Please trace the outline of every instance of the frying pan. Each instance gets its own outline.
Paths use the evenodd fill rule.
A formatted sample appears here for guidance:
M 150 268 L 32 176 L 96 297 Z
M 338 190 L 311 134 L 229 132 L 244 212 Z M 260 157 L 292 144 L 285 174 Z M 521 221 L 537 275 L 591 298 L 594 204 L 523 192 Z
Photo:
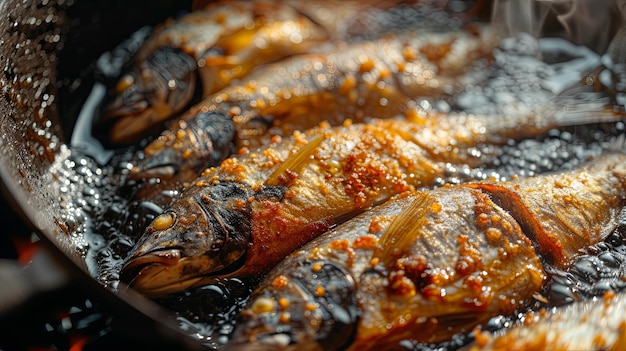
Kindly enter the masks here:
M 139 340 L 147 347 L 175 349 L 203 349 L 201 344 L 181 332 L 164 310 L 145 298 L 129 290 L 123 297 L 108 290 L 91 277 L 85 259 L 72 239 L 72 229 L 80 224 L 77 219 L 67 215 L 67 205 L 73 195 L 62 191 L 63 179 L 56 171 L 69 155 L 67 142 L 78 111 L 89 91 L 89 70 L 96 58 L 142 26 L 159 22 L 179 11 L 190 8 L 190 1 L 166 0 L 113 1 L 47 0 L 42 1 L 0 0 L 0 60 L 3 70 L 0 80 L 0 173 L 2 189 L 8 202 L 42 240 L 44 247 L 25 268 L 10 262 L 0 261 L 0 324 L 7 326 L 18 316 L 28 316 L 37 305 L 60 297 L 59 291 L 81 288 L 104 303 L 113 316 L 113 328 L 130 340 Z
M 168 313 L 149 300 L 129 290 L 124 296 L 112 293 L 92 278 L 84 256 L 77 248 L 71 232 L 77 224 L 76 219 L 67 215 L 66 207 L 73 195 L 63 190 L 63 179 L 59 178 L 58 168 L 68 157 L 68 143 L 79 111 L 89 92 L 94 62 L 99 55 L 113 47 L 143 25 L 157 23 L 179 11 L 191 8 L 191 1 L 169 0 L 42 0 L 0 0 L 0 64 L 4 71 L 0 79 L 0 184 L 7 200 L 24 221 L 35 231 L 45 244 L 46 250 L 41 251 L 26 268 L 0 261 L 0 324 L 7 325 L 15 316 L 27 314 L 34 301 L 60 297 L 51 293 L 63 289 L 84 289 L 106 303 L 114 318 L 114 329 L 132 339 L 140 340 L 144 346 L 182 350 L 204 349 L 203 345 L 181 332 Z

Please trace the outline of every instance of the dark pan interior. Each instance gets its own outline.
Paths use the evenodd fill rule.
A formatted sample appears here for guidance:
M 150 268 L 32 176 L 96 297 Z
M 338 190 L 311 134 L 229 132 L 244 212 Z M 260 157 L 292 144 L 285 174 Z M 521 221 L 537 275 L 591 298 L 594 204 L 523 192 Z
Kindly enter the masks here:
M 89 92 L 94 61 L 101 54 L 142 26 L 159 22 L 177 12 L 191 7 L 190 1 L 161 0 L 119 1 L 102 0 L 90 1 L 53 0 L 47 1 L 0 0 L 0 60 L 3 70 L 0 80 L 0 176 L 5 196 L 11 205 L 42 239 L 63 268 L 80 283 L 79 288 L 90 289 L 109 303 L 120 324 L 119 329 L 140 340 L 150 341 L 146 345 L 170 346 L 174 349 L 198 349 L 201 345 L 182 333 L 175 326 L 166 323 L 172 318 L 164 318 L 164 313 L 148 300 L 131 292 L 121 298 L 101 286 L 89 275 L 84 256 L 75 247 L 76 240 L 72 240 L 73 231 L 79 223 L 64 211 L 74 195 L 63 188 L 64 179 L 57 171 L 61 163 L 65 161 L 69 153 L 66 145 L 80 107 Z

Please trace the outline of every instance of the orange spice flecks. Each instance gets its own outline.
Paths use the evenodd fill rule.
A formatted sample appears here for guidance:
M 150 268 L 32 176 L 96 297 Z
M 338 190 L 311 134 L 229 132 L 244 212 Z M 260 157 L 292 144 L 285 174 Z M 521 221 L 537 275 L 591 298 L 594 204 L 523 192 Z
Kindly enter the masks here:
M 291 319 L 291 316 L 289 312 L 283 312 L 285 313 L 281 313 L 280 318 L 280 323 L 285 324 L 289 323 Z
M 405 46 L 402 51 L 404 58 L 408 61 L 412 61 L 416 59 L 417 57 L 417 53 L 415 49 L 413 47 L 409 46 Z
M 478 227 L 481 228 L 483 228 L 490 224 L 490 217 L 488 214 L 484 213 L 480 213 L 476 218 L 476 222 Z
M 418 254 L 414 254 L 407 257 L 403 257 L 397 260 L 395 264 L 395 269 L 400 269 L 404 271 L 406 276 L 412 280 L 417 282 L 421 282 L 422 286 L 428 278 L 428 274 L 424 274 L 428 267 L 428 261 L 426 257 L 422 255 Z
M 489 343 L 492 338 L 490 333 L 486 331 L 482 332 L 479 328 L 474 328 L 473 333 L 474 333 L 476 346 L 480 347 L 478 348 L 483 348 Z
M 376 236 L 370 235 L 362 235 L 364 236 L 360 236 L 353 241 L 353 248 L 357 249 L 372 250 L 376 249 L 378 243 L 378 239 Z
M 308 142 L 305 135 L 301 132 L 299 131 L 295 131 L 293 134 L 294 139 L 295 141 L 295 145 L 298 146 L 302 146 L 307 144 Z
M 607 290 L 603 295 L 604 306 L 609 307 L 613 299 L 616 295 L 615 291 L 613 290 Z
M 325 121 L 320 122 L 318 126 L 323 129 L 327 129 L 331 128 L 331 124 L 328 121 L 324 120 Z
M 272 144 L 273 143 L 276 144 L 281 142 L 282 141 L 282 137 L 279 135 L 273 135 L 270 140 Z
M 369 233 L 375 233 L 379 232 L 385 228 L 391 221 L 389 217 L 387 216 L 374 216 L 370 222 L 370 224 L 368 229 Z
M 360 63 L 359 70 L 360 73 L 370 72 L 375 66 L 375 62 L 370 58 L 368 58 L 363 61 L 363 62 Z
M 350 242 L 346 239 L 342 239 L 340 240 L 335 240 L 330 243 L 329 246 L 332 249 L 338 250 L 347 253 L 348 257 L 347 262 L 348 266 L 351 266 L 353 262 L 355 254 L 353 249 L 350 245 Z
M 496 243 L 502 237 L 502 233 L 500 229 L 494 228 L 487 228 L 485 232 L 485 235 L 489 243 Z
M 416 294 L 416 288 L 414 283 L 410 279 L 405 276 L 405 272 L 402 270 L 398 270 L 390 273 L 389 278 L 389 287 L 393 292 L 394 294 L 402 296 L 412 296 Z
M 274 278 L 274 279 L 272 282 L 272 286 L 275 288 L 282 288 L 286 287 L 289 281 L 289 280 L 286 276 L 282 275 L 277 276 L 279 277 Z
M 381 67 L 379 70 L 379 75 L 380 79 L 384 79 L 390 76 L 391 75 L 391 71 L 386 67 Z
M 455 265 L 455 271 L 461 276 L 467 276 L 473 272 L 474 272 L 477 264 L 475 262 L 473 257 L 469 256 L 460 256 Z
M 243 175 L 243 173 L 247 171 L 247 167 L 244 165 L 239 163 L 237 159 L 235 158 L 229 158 L 225 160 L 224 160 L 220 166 L 221 170 L 226 173 L 233 175 Z
M 330 190 L 326 183 L 324 182 L 318 185 L 318 189 L 322 195 L 326 195 L 330 194 Z
M 433 301 L 441 300 L 446 294 L 445 289 L 442 289 L 441 287 L 434 284 L 430 284 L 421 289 L 421 291 L 422 295 L 427 299 Z
M 431 212 L 436 213 L 437 213 L 441 212 L 442 208 L 441 204 L 437 202 L 434 202 L 430 207 Z
M 311 270 L 312 269 L 313 272 L 320 272 L 322 270 L 324 263 L 320 261 L 313 263 Z
M 602 334 L 603 333 L 597 333 L 594 337 L 592 341 L 593 345 L 594 345 L 594 349 L 601 350 L 606 349 L 607 344 L 607 340 L 606 339 Z
M 501 216 L 497 214 L 492 214 L 491 217 L 491 222 L 494 224 L 496 224 L 500 222 L 501 218 Z
M 278 300 L 278 303 L 281 310 L 284 310 L 289 307 L 290 303 L 288 299 L 283 297 Z
M 318 304 L 313 302 L 307 302 L 305 306 L 305 310 L 309 311 L 313 311 L 317 309 L 318 308 Z
M 442 44 L 435 44 L 425 45 L 420 48 L 420 53 L 425 56 L 427 60 L 431 62 L 436 64 L 451 51 L 453 42 Z
M 456 272 L 464 276 L 468 275 L 474 271 L 482 268 L 482 255 L 480 251 L 477 247 L 477 243 L 472 243 L 467 235 L 459 235 L 457 238 L 457 242 L 459 245 L 459 258 L 455 267 Z
M 283 158 L 281 156 L 278 151 L 277 151 L 273 148 L 268 148 L 263 151 L 263 155 L 267 158 L 267 161 L 261 164 L 260 165 L 260 166 L 265 167 L 272 167 L 277 164 L 283 162 Z
M 350 75 L 346 76 L 342 83 L 340 84 L 339 89 L 339 94 L 343 95 L 347 95 L 354 90 L 357 85 L 357 80 L 354 76 Z

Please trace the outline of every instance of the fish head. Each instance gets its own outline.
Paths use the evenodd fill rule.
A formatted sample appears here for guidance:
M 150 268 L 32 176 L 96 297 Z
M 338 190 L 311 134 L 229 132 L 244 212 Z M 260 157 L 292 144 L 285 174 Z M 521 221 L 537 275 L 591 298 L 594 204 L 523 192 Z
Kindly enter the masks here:
M 234 151 L 234 142 L 236 130 L 232 117 L 216 112 L 200 112 L 192 118 L 182 121 L 178 121 L 175 128 L 171 128 L 162 133 L 160 137 L 151 142 L 144 150 L 144 156 L 131 171 L 129 179 L 147 179 L 151 178 L 168 179 L 174 178 L 191 180 L 197 178 L 197 174 L 208 167 L 216 166 Z
M 105 130 L 110 130 L 108 138 L 110 142 L 117 145 L 133 143 L 139 138 L 154 130 L 162 122 L 180 111 L 190 103 L 193 98 L 196 87 L 197 76 L 196 71 L 197 64 L 193 58 L 182 51 L 170 48 L 162 48 L 155 51 L 144 60 L 139 60 L 121 77 L 111 93 L 100 120 L 100 125 L 111 126 Z
M 308 350 L 343 350 L 349 345 L 356 332 L 359 320 L 356 284 L 352 275 L 345 267 L 345 262 L 331 259 L 310 259 L 304 255 L 287 257 L 253 293 L 245 308 L 240 314 L 231 339 L 226 346 L 225 350 L 257 350 L 296 349 L 300 348 Z
M 245 260 L 250 242 L 250 214 L 245 204 L 249 189 L 237 183 L 225 182 L 203 188 L 196 188 L 191 190 L 198 190 L 174 203 L 172 207 L 154 219 L 129 254 L 123 265 L 120 276 L 130 287 L 147 296 L 158 296 L 183 291 L 191 287 L 226 276 L 240 268 Z

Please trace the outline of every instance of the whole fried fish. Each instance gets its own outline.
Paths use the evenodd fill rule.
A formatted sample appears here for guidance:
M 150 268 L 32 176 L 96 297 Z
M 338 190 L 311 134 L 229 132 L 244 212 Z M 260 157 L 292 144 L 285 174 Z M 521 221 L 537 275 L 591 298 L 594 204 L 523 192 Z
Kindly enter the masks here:
M 455 333 L 466 332 L 496 315 L 509 314 L 532 301 L 532 295 L 540 290 L 546 277 L 541 262 L 562 268 L 571 262 L 578 250 L 601 241 L 617 227 L 619 213 L 626 202 L 626 155 L 618 153 L 605 155 L 592 163 L 575 170 L 502 183 L 484 182 L 445 187 L 398 197 L 320 236 L 276 266 L 253 295 L 236 328 L 230 348 L 240 350 L 284 349 L 289 350 L 383 350 L 399 348 L 398 341 L 407 340 L 429 343 L 446 341 Z
M 337 224 L 401 192 L 435 185 L 440 177 L 444 176 L 446 163 L 475 166 L 488 162 L 488 156 L 476 151 L 474 147 L 481 143 L 501 144 L 512 138 L 521 138 L 539 135 L 557 126 L 603 120 L 608 115 L 582 116 L 563 114 L 559 109 L 540 116 L 515 116 L 423 115 L 413 109 L 406 120 L 381 120 L 368 124 L 354 124 L 331 128 L 327 125 L 314 128 L 272 145 L 226 160 L 218 167 L 208 169 L 161 215 L 152 222 L 126 259 L 121 277 L 134 288 L 148 295 L 162 295 L 205 283 L 221 276 L 258 274 L 266 271 L 300 246 Z
M 527 350 L 531 349 L 540 350 L 622 350 L 626 348 L 626 294 L 609 291 L 600 299 L 574 303 L 568 306 L 526 314 L 524 324 L 510 330 L 501 335 L 494 335 L 484 332 L 477 331 L 476 343 L 468 349 L 472 351 L 485 350 Z

